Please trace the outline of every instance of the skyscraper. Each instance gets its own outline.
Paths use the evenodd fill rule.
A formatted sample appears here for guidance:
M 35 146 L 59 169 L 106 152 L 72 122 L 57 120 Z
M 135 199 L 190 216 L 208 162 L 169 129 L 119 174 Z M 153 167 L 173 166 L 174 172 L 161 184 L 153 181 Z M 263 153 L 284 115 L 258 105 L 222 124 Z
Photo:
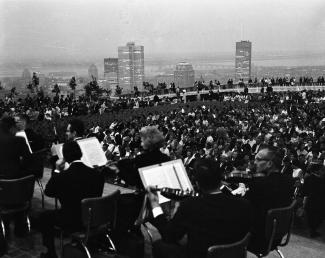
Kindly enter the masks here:
M 122 46 L 118 47 L 118 77 L 119 87 L 123 88 L 123 92 L 129 92 L 134 90 L 134 86 L 137 86 L 139 91 L 143 90 L 144 72 L 144 46 L 136 46 L 134 42 L 129 42 L 126 46 Z
M 236 50 L 235 67 L 236 71 L 235 72 L 235 81 L 237 82 L 241 79 L 243 79 L 246 83 L 251 77 L 251 63 L 252 47 L 252 43 L 249 41 L 239 41 L 241 42 L 236 42 Z
M 182 62 L 181 62 L 176 65 L 176 69 L 174 72 L 174 78 L 175 86 L 177 87 L 184 88 L 193 87 L 195 80 L 195 73 L 191 64 L 190 63 Z
M 98 69 L 97 69 L 96 65 L 92 64 L 92 66 L 91 64 L 88 70 L 88 74 L 90 78 L 94 77 L 95 78 L 98 80 Z
M 118 83 L 118 58 L 104 58 L 104 77 L 107 82 L 107 85 L 109 89 L 115 89 L 115 88 Z

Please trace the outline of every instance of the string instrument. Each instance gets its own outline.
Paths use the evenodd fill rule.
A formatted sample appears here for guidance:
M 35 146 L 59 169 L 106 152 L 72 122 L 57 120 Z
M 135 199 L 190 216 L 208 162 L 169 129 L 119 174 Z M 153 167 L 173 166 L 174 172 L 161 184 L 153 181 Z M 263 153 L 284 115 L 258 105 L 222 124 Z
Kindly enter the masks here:
M 240 171 L 235 171 L 228 173 L 224 176 L 224 180 L 229 183 L 248 183 L 248 184 L 254 180 L 262 177 L 265 177 L 265 174 L 259 173 L 251 174 L 253 173 L 247 173 L 245 170 L 244 172 Z
M 165 187 L 162 188 L 156 188 L 151 190 L 153 191 L 160 192 L 161 195 L 167 198 L 172 200 L 179 201 L 186 199 L 184 198 L 193 197 L 199 197 L 203 194 L 197 191 L 193 190 L 186 189 L 188 190 L 177 189 Z M 222 182 L 221 185 L 220 189 L 222 193 L 229 194 L 234 190 L 229 186 L 231 185 L 226 182 Z

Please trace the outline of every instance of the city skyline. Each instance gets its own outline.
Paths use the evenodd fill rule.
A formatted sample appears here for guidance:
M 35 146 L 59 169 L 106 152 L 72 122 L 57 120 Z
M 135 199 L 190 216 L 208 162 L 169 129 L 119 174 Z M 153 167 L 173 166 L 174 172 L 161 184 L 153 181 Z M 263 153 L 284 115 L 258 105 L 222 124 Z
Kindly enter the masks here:
M 24 61 L 28 59 L 51 60 L 67 60 L 74 61 L 104 58 L 106 56 L 116 57 L 116 46 L 122 45 L 129 41 L 135 41 L 142 45 L 146 46 L 146 57 L 161 55 L 179 55 L 180 57 L 200 53 L 234 53 L 235 42 L 242 40 L 249 40 L 254 42 L 254 54 L 265 51 L 279 53 L 298 52 L 303 54 L 311 52 L 320 53 L 325 53 L 325 20 L 322 14 L 325 9 L 325 4 L 322 0 L 301 1 L 293 0 L 283 1 L 275 0 L 220 1 L 204 0 L 200 1 L 192 0 L 163 1 L 159 0 L 148 1 L 142 0 L 127 1 L 123 0 L 91 1 L 78 0 L 66 2 L 59 0 L 40 1 L 36 0 L 0 0 L 0 28 L 3 33 L 0 37 L 0 62 Z

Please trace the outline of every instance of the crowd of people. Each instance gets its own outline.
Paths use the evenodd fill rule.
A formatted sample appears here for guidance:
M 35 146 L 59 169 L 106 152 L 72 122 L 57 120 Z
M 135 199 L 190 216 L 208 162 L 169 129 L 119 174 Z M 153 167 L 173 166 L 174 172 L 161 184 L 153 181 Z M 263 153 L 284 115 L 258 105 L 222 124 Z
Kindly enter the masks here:
M 53 175 L 46 187 L 45 193 L 52 197 L 58 197 L 62 204 L 61 212 L 48 212 L 40 218 L 44 244 L 49 251 L 41 257 L 56 257 L 53 241 L 55 224 L 64 221 L 67 215 L 73 225 L 80 226 L 80 220 L 72 220 L 69 213 L 81 218 L 80 209 L 81 198 L 100 196 L 102 192 L 101 179 L 91 178 L 91 171 L 83 168 L 83 177 L 78 177 L 74 168 L 80 167 L 81 152 L 76 141 L 81 137 L 97 137 L 108 160 L 108 167 L 103 170 L 104 176 L 110 178 L 113 174 L 115 182 L 140 189 L 144 188 L 137 172 L 138 168 L 181 158 L 191 180 L 203 194 L 203 198 L 186 200 L 182 203 L 172 220 L 168 221 L 160 208 L 156 193 L 150 187 L 147 194 L 152 210 L 152 222 L 162 234 L 162 240 L 154 244 L 155 257 L 188 257 L 206 257 L 207 248 L 214 244 L 223 244 L 238 241 L 250 231 L 252 235 L 249 250 L 255 253 L 265 249 L 264 224 L 267 209 L 289 206 L 293 198 L 303 197 L 303 207 L 306 212 L 310 237 L 319 237 L 318 229 L 325 217 L 325 207 L 322 201 L 325 192 L 325 137 L 324 133 L 325 123 L 324 92 L 319 91 L 287 92 L 282 93 L 269 91 L 261 94 L 250 94 L 228 93 L 211 97 L 217 101 L 185 103 L 160 109 L 154 107 L 137 108 L 135 112 L 123 113 L 123 117 L 118 116 L 118 110 L 114 115 L 114 119 L 105 119 L 86 123 L 90 116 L 64 121 L 64 134 L 69 140 L 63 146 L 63 160 L 71 165 L 66 171 L 61 159 L 53 167 Z M 32 163 L 30 152 L 22 140 L 14 136 L 18 131 L 27 130 L 22 124 L 28 113 L 26 108 L 22 114 L 15 119 L 9 115 L 17 115 L 16 110 L 5 112 L 0 124 L 1 156 L 4 162 L 0 162 L 2 177 L 9 178 L 19 177 L 19 172 L 32 173 L 33 169 L 28 169 Z M 224 175 L 232 173 L 263 174 L 264 177 L 251 183 L 248 187 L 241 185 L 237 190 L 244 195 L 244 199 L 226 195 L 221 191 L 220 184 Z M 187 233 L 188 243 L 185 250 L 174 245 Z M 75 187 L 75 195 L 70 196 L 67 184 L 72 180 L 79 183 Z M 81 186 L 86 189 L 91 179 L 97 187 L 79 193 Z M 41 138 L 42 130 L 39 136 L 34 136 L 35 142 Z M 8 151 L 4 146 L 11 146 L 12 151 Z M 202 216 L 202 210 L 206 211 L 206 216 Z M 70 212 L 71 207 L 75 208 L 74 213 Z M 18 129 L 17 123 L 24 127 Z M 242 207 L 236 212 L 235 207 Z M 222 206 L 223 213 L 219 214 Z

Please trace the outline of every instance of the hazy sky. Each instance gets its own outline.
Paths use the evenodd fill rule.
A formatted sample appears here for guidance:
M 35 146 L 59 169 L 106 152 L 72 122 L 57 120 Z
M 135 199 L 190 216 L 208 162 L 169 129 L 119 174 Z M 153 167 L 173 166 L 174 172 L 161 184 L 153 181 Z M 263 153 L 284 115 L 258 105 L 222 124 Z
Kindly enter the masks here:
M 30 58 L 51 59 L 71 59 L 99 57 L 117 57 L 117 47 L 131 41 L 144 46 L 146 57 L 157 54 L 176 53 L 205 53 L 234 52 L 235 42 L 242 39 L 249 40 L 253 42 L 253 51 L 257 52 L 272 51 L 293 51 L 325 52 L 325 0 L 319 0 L 143 0 L 4 0 L 0 0 L 0 57 L 2 61 L 23 60 Z

